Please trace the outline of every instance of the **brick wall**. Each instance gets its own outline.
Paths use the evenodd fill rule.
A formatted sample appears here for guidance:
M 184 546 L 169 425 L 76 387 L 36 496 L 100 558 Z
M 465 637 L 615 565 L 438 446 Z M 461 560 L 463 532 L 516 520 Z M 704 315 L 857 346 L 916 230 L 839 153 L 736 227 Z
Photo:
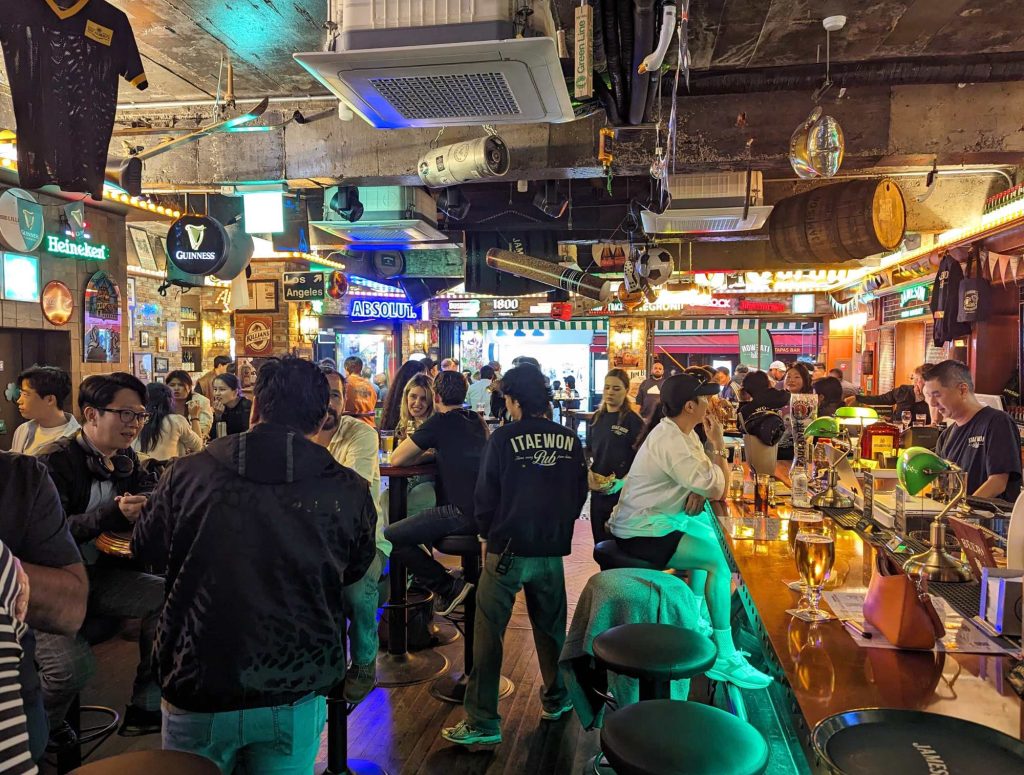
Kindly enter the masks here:
M 108 245 L 110 257 L 104 261 L 87 261 L 52 256 L 39 249 L 32 254 L 40 259 L 40 290 L 52 280 L 59 280 L 69 286 L 74 302 L 74 308 L 71 319 L 64 326 L 56 326 L 44 320 L 39 302 L 20 302 L 0 300 L 0 327 L 11 329 L 23 329 L 65 332 L 69 338 L 71 355 L 70 369 L 74 390 L 72 401 L 77 401 L 77 387 L 84 377 L 92 374 L 131 370 L 128 333 L 125 217 L 111 206 L 99 207 L 87 206 L 87 219 L 92 243 Z M 85 286 L 92 274 L 101 270 L 107 272 L 116 282 L 121 296 L 122 316 L 120 361 L 115 363 L 85 363 L 83 353 L 83 311 Z M 60 209 L 52 205 L 65 205 L 68 201 L 36 192 L 37 198 L 44 206 L 45 233 L 57 233 Z M 8 186 L 0 186 L 0 190 L 5 190 Z

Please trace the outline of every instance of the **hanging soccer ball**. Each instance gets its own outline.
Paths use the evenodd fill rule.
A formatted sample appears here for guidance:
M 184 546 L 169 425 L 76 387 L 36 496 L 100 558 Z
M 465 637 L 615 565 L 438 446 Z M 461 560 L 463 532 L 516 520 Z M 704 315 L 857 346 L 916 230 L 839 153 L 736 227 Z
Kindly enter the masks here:
M 659 286 L 669 281 L 674 269 L 672 255 L 663 249 L 652 249 L 642 252 L 638 264 L 638 273 L 653 286 Z

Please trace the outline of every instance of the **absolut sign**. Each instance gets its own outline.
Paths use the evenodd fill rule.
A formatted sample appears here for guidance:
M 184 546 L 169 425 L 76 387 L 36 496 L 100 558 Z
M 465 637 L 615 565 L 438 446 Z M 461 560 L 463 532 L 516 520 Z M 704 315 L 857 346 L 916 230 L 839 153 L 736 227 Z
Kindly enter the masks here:
M 168 260 L 181 271 L 193 275 L 210 275 L 220 270 L 227 261 L 230 245 L 230 240 L 222 225 L 212 217 L 188 214 L 176 220 L 169 229 L 167 239 Z

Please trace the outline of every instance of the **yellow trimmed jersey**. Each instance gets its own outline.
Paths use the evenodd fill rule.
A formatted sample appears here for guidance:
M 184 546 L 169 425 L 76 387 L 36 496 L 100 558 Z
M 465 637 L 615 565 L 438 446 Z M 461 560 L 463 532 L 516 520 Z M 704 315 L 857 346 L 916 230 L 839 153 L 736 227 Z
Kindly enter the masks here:
M 89 193 L 96 199 L 101 199 L 107 155 L 115 115 L 119 76 L 141 90 L 148 86 L 133 32 L 126 15 L 103 0 L 23 0 L 5 3 L 0 18 L 0 43 L 3 47 L 17 125 L 18 172 L 21 186 L 30 190 L 54 183 L 64 190 Z

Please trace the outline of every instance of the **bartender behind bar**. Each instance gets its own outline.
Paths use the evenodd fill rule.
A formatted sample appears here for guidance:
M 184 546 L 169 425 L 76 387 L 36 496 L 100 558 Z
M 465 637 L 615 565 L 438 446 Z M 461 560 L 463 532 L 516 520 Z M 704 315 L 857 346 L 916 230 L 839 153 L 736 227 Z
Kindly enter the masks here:
M 952 421 L 941 433 L 936 450 L 938 454 L 963 469 L 967 475 L 967 491 L 974 496 L 1015 501 L 1020 491 L 1022 478 L 1020 434 L 1015 423 L 1007 413 L 981 404 L 975 395 L 973 380 L 966 364 L 952 359 L 924 369 L 924 393 L 930 405 Z

